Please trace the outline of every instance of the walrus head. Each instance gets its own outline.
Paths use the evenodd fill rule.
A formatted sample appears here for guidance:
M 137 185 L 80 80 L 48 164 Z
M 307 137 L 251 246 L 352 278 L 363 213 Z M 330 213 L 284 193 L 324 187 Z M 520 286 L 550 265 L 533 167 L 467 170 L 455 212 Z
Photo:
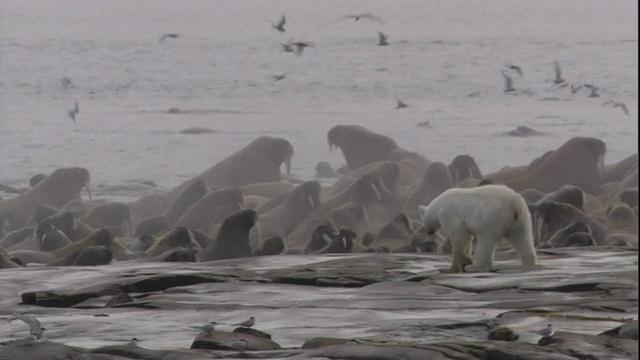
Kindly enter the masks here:
M 320 184 L 314 181 L 308 181 L 301 184 L 297 187 L 294 190 L 288 198 L 295 202 L 299 206 L 301 206 L 309 211 L 313 210 L 320 205 L 320 196 L 321 188 Z
M 372 132 L 363 127 L 355 125 L 339 125 L 330 129 L 327 134 L 327 138 L 330 150 L 334 148 L 340 148 L 345 158 L 347 165 L 350 170 L 354 170 L 364 165 L 374 162 L 393 159 L 392 151 L 398 148 L 397 143 L 389 137 Z
M 294 154 L 294 150 L 291 144 L 285 139 L 278 138 L 273 140 L 272 147 L 273 155 L 269 158 L 276 162 L 278 167 L 284 162 L 287 175 L 290 175 L 291 165 L 291 160 Z
M 48 187 L 53 187 L 55 190 L 58 196 L 65 199 L 64 203 L 59 204 L 58 207 L 63 205 L 68 201 L 64 194 L 75 196 L 77 196 L 82 188 L 85 188 L 91 201 L 92 197 L 90 186 L 90 174 L 87 169 L 79 167 L 72 167 L 70 168 L 61 168 L 56 170 L 41 181 L 37 183 L 34 189 L 44 189 Z

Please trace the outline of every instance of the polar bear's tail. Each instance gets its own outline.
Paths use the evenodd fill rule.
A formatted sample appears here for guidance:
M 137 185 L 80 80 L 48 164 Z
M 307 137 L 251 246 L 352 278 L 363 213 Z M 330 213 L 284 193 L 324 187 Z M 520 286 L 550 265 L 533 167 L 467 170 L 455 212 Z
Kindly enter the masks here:
M 522 265 L 536 265 L 537 257 L 535 250 L 530 211 L 526 202 L 522 196 L 514 192 L 514 195 L 511 202 L 511 207 L 514 212 L 515 221 L 509 230 L 509 238 L 512 244 L 520 256 Z

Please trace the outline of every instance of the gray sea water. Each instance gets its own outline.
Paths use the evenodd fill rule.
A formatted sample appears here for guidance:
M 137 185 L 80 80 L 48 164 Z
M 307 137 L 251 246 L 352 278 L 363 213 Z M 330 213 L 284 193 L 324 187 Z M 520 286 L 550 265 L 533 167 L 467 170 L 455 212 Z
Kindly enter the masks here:
M 34 174 L 66 166 L 83 166 L 91 171 L 93 184 L 117 184 L 134 180 L 150 180 L 169 188 L 199 173 L 264 134 L 286 138 L 295 146 L 292 176 L 301 179 L 313 178 L 317 161 L 329 161 L 335 168 L 345 163 L 340 152 L 329 152 L 325 133 L 336 124 L 358 124 L 394 138 L 401 147 L 418 152 L 433 161 L 449 162 L 458 154 L 471 154 L 485 174 L 507 165 L 521 165 L 575 136 L 596 136 L 607 143 L 606 163 L 616 161 L 638 150 L 638 3 L 633 0 L 426 1 L 340 0 L 244 0 L 234 1 L 188 0 L 91 1 L 87 0 L 34 1 L 2 0 L 0 10 L 0 182 L 22 185 Z M 573 84 L 592 83 L 600 87 L 600 99 L 553 87 L 553 61 L 560 61 L 565 79 Z M 522 67 L 525 76 L 512 75 L 518 94 L 504 95 L 501 71 L 509 61 Z M 314 45 L 299 57 L 281 51 L 281 42 L 310 40 Z M 499 136 L 523 124 L 547 134 L 529 139 Z M 385 22 L 341 20 L 346 14 L 371 13 L 383 18 Z M 217 131 L 211 134 L 185 135 L 178 132 L 197 125 Z M 609 99 L 626 103 L 631 115 L 601 104 Z M 279 33 L 270 27 L 284 12 L 287 16 L 286 33 Z M 75 123 L 66 114 L 76 99 L 81 109 Z M 378 30 L 389 35 L 390 46 L 376 46 Z M 164 33 L 179 33 L 182 37 L 158 42 Z M 396 111 L 396 96 L 411 105 Z M 430 121 L 433 129 L 415 128 L 418 121 Z M 286 78 L 275 82 L 270 76 L 286 73 Z M 67 76 L 73 84 L 65 89 L 61 79 Z M 184 111 L 179 114 L 166 113 L 172 107 Z

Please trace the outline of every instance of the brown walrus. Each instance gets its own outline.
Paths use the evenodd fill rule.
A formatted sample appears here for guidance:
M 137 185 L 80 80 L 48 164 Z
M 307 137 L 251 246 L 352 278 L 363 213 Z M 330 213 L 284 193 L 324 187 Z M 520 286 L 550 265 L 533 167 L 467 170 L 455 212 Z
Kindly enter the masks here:
M 83 168 L 77 167 L 57 169 L 34 187 L 23 193 L 14 197 L 0 201 L 0 215 L 6 214 L 11 224 L 11 229 L 19 229 L 25 225 L 31 213 L 36 206 L 41 204 L 50 206 L 54 208 L 59 208 L 71 200 L 79 198 L 81 190 L 86 187 L 89 192 L 89 184 L 90 178 L 89 171 Z

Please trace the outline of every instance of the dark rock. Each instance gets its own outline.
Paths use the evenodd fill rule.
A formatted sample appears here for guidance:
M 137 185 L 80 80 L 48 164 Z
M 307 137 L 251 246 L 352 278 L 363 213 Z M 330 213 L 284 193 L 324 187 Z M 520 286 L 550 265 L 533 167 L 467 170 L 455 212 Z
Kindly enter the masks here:
M 205 333 L 198 334 L 195 339 L 190 348 L 193 349 L 228 350 L 235 350 L 226 345 L 230 342 L 245 339 L 247 343 L 244 351 L 280 350 L 281 349 L 280 345 L 269 339 L 257 336 L 247 333 L 225 332 L 216 330 L 209 334 Z
M 333 338 L 323 337 L 316 337 L 311 339 L 304 342 L 301 348 L 304 349 L 315 349 L 320 348 L 325 346 L 338 345 L 344 344 L 350 341 L 350 339 Z
M 500 327 L 490 331 L 488 335 L 488 339 L 491 340 L 513 341 L 517 341 L 519 339 L 519 335 L 515 334 L 512 330 L 506 327 Z
M 252 335 L 256 337 L 259 337 L 271 340 L 271 335 L 256 329 L 243 327 L 238 327 L 233 330 L 234 333 L 243 334 L 248 334 Z

